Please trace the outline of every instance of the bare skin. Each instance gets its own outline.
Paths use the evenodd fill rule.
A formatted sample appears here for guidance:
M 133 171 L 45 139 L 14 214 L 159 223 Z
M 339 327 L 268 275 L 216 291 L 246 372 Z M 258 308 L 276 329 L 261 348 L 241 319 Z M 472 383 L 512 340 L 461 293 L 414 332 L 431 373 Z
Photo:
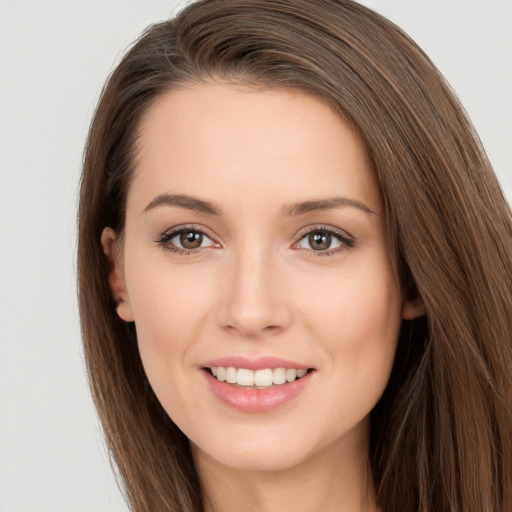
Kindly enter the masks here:
M 357 512 L 377 510 L 368 465 L 369 414 L 384 390 L 391 371 L 401 320 L 423 314 L 422 305 L 404 297 L 388 256 L 381 200 L 363 144 L 353 130 L 323 102 L 297 91 L 258 90 L 229 84 L 212 83 L 176 89 L 157 101 L 143 119 L 135 176 L 128 194 L 125 234 L 121 241 L 109 227 L 103 232 L 102 243 L 115 265 L 111 281 L 120 317 L 136 325 L 140 353 L 150 383 L 167 413 L 189 438 L 205 494 L 208 512 L 248 511 L 269 512 Z M 255 362 L 264 357 L 280 358 L 309 369 L 302 392 L 280 405 L 263 412 L 249 412 L 218 398 L 210 384 L 217 381 L 207 361 L 236 357 Z M 222 384 L 228 396 L 236 385 Z
M 369 512 L 377 512 L 373 491 L 372 479 L 369 466 L 361 455 L 366 449 L 368 441 L 366 432 L 358 439 L 354 439 L 347 452 L 335 449 L 309 459 L 307 464 L 302 464 L 290 469 L 270 472 L 260 471 L 240 471 L 221 465 L 213 459 L 203 454 L 196 458 L 200 476 L 208 498 L 204 512 L 221 512 L 229 510 L 243 510 L 249 512 L 314 512 L 318 510 L 330 512 L 360 511 Z

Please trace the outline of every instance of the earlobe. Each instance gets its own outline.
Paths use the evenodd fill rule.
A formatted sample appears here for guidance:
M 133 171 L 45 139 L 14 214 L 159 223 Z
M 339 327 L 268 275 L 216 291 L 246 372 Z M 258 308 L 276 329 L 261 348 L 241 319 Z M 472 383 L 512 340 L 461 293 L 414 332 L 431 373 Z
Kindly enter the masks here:
M 410 299 L 406 299 L 403 306 L 402 311 L 402 318 L 406 320 L 413 320 L 422 316 L 426 315 L 425 307 L 423 301 L 421 297 Z
M 109 284 L 116 306 L 116 311 L 119 317 L 127 322 L 134 322 L 133 314 L 125 283 L 121 254 L 115 232 L 112 228 L 107 227 L 102 230 L 101 241 L 103 250 L 109 261 Z

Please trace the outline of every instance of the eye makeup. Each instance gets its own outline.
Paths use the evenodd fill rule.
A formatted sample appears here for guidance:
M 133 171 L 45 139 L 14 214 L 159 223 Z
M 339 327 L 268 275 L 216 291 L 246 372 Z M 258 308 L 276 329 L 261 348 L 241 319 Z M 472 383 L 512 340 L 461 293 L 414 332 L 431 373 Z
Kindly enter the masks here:
M 292 245 L 292 249 L 307 251 L 311 255 L 315 257 L 321 257 L 332 256 L 355 246 L 355 238 L 344 231 L 325 225 L 320 226 L 310 227 L 306 228 L 299 233 L 299 241 Z
M 299 240 L 292 245 L 291 249 L 304 251 L 314 257 L 320 256 L 324 257 L 333 255 L 354 247 L 355 243 L 355 238 L 344 231 L 329 226 L 321 225 L 319 226 L 312 226 L 302 230 L 299 234 Z M 211 237 L 202 229 L 194 225 L 186 225 L 172 228 L 164 232 L 155 242 L 169 252 L 182 256 L 191 256 L 207 249 L 223 247 Z
M 169 252 L 182 256 L 188 256 L 196 254 L 205 249 L 222 247 L 216 242 L 201 229 L 193 225 L 188 226 L 186 225 L 170 229 L 163 233 L 155 242 Z

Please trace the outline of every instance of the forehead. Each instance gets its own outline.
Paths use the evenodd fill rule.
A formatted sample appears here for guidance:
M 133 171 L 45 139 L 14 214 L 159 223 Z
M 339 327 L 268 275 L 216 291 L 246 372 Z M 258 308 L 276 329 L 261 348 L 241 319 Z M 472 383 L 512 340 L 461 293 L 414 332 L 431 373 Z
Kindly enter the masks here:
M 174 192 L 198 195 L 215 195 L 220 202 L 243 196 L 248 203 L 257 195 L 274 196 L 277 202 L 293 201 L 298 199 L 350 194 L 378 209 L 380 200 L 365 147 L 356 132 L 324 102 L 300 91 L 260 89 L 230 84 L 210 83 L 185 87 L 171 91 L 156 101 L 143 118 L 140 129 L 136 170 L 129 195 L 143 196 L 148 203 L 156 194 Z

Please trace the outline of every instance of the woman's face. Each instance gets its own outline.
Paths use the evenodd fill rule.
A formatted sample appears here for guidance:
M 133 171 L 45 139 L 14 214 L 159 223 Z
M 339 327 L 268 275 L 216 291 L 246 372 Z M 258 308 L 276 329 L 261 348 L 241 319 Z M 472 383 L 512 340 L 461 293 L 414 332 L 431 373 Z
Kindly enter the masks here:
M 405 302 L 388 256 L 381 201 L 361 139 L 324 102 L 299 92 L 251 89 L 227 84 L 194 85 L 171 92 L 156 102 L 143 120 L 134 179 L 128 193 L 125 234 L 121 251 L 115 251 L 115 235 L 107 228 L 102 239 L 107 254 L 118 254 L 111 280 L 121 318 L 135 322 L 140 352 L 147 376 L 165 411 L 192 442 L 196 457 L 204 457 L 237 469 L 279 469 L 291 467 L 321 454 L 358 450 L 367 444 L 368 416 L 386 386 L 392 366 L 401 319 L 416 316 L 415 305 Z

